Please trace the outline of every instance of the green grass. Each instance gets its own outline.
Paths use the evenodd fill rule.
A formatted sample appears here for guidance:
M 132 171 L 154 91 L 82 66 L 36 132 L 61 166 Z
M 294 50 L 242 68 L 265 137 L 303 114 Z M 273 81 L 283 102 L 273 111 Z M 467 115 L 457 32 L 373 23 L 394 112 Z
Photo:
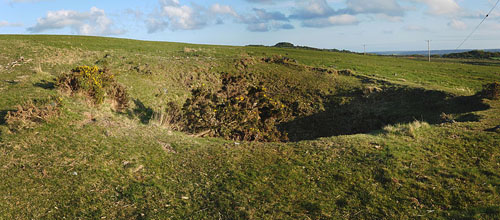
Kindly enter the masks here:
M 197 45 L 93 37 L 0 35 L 0 118 L 24 101 L 56 95 L 63 97 L 62 115 L 30 129 L 13 132 L 0 119 L 0 215 L 1 219 L 200 219 L 500 219 L 500 133 L 484 131 L 500 124 L 500 101 L 480 100 L 482 107 L 470 106 L 472 102 L 459 102 L 462 95 L 470 96 L 480 90 L 483 84 L 500 81 L 500 67 L 492 65 L 472 65 L 460 61 L 440 60 L 431 63 L 411 59 L 291 49 Z M 389 114 L 394 116 L 423 115 L 410 120 L 393 120 L 400 122 L 361 134 L 335 136 L 325 135 L 307 140 L 285 143 L 238 143 L 217 138 L 200 138 L 158 127 L 134 114 L 113 113 L 107 103 L 100 107 L 90 106 L 81 96 L 66 96 L 50 86 L 56 76 L 78 65 L 107 64 L 129 90 L 131 99 L 139 101 L 147 108 L 157 110 L 170 101 L 181 103 L 188 97 L 190 88 L 204 83 L 215 88 L 220 82 L 217 73 L 240 71 L 235 66 L 235 60 L 247 57 L 258 59 L 278 54 L 292 58 L 308 66 L 355 70 L 355 76 L 322 75 L 309 70 L 281 65 L 258 63 L 244 70 L 260 77 L 279 87 L 293 84 L 305 91 L 319 90 L 330 97 L 347 99 L 352 91 L 359 91 L 368 86 L 401 88 L 409 93 L 385 98 L 377 96 L 348 106 L 347 115 Z M 442 123 L 431 120 L 440 115 L 441 111 L 451 113 L 458 123 Z M 307 117 L 323 119 L 325 113 L 339 113 L 326 102 L 324 108 Z M 347 127 L 349 120 L 344 119 L 339 126 L 337 120 L 327 121 L 334 127 Z M 22 56 L 21 66 L 5 67 Z M 458 120 L 470 115 L 475 120 Z M 451 102 L 453 109 L 440 105 Z M 359 112 L 351 112 L 354 108 L 364 109 Z

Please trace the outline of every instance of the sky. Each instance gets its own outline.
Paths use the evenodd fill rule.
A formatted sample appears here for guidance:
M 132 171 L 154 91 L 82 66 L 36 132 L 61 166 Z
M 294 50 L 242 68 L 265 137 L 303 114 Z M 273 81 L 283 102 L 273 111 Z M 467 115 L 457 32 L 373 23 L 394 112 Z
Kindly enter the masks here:
M 363 51 L 363 44 L 371 51 L 427 50 L 427 40 L 431 40 L 431 49 L 455 49 L 476 27 L 498 0 L 202 0 L 55 0 L 0 0 L 0 34 L 52 34 L 104 36 L 145 40 L 225 45 L 273 45 L 279 42 L 290 42 L 296 45 Z M 461 49 L 487 49 L 500 48 L 500 4 Z

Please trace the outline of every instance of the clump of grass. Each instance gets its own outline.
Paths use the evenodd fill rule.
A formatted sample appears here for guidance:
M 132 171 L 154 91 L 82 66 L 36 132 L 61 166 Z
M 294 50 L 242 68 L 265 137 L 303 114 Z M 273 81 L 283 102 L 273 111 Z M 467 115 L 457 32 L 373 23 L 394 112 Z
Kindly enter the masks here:
M 346 69 L 338 71 L 338 74 L 347 76 L 351 76 L 355 74 L 356 73 L 352 70 L 348 69 Z
M 182 110 L 180 106 L 173 102 L 169 102 L 168 101 L 167 106 L 164 110 L 156 111 L 153 112 L 151 120 L 152 124 L 155 124 L 159 126 L 165 127 L 171 130 L 175 130 L 178 131 L 182 130 L 182 129 L 184 125 L 183 114 Z
M 76 93 L 83 93 L 92 100 L 94 104 L 102 104 L 107 97 L 114 101 L 116 110 L 121 111 L 128 107 L 128 95 L 125 87 L 122 85 L 116 82 L 115 76 L 107 68 L 103 69 L 100 69 L 96 66 L 78 66 L 68 73 L 62 75 L 57 78 L 57 84 L 59 88 L 65 91 L 68 91 L 73 94 Z
M 263 58 L 262 61 L 267 63 L 284 64 L 297 64 L 297 61 L 294 59 L 287 57 L 279 55 L 273 55 L 275 56 Z
M 254 65 L 257 61 L 253 58 L 249 56 L 245 56 L 245 57 L 235 60 L 235 67 L 240 70 L 247 68 L 252 65 Z
M 430 127 L 430 125 L 426 122 L 415 120 L 416 121 L 407 124 L 403 124 L 389 125 L 385 126 L 383 129 L 386 133 L 391 134 L 404 136 L 408 136 L 413 138 L 417 137 L 417 134 L 419 130 L 425 129 Z
M 443 122 L 448 123 L 454 123 L 456 122 L 454 116 L 451 114 L 447 114 L 443 112 L 443 113 L 440 114 L 440 117 Z
M 60 111 L 61 102 L 61 98 L 50 98 L 46 100 L 31 100 L 24 103 L 15 107 L 18 108 L 14 111 L 9 111 L 5 117 L 6 123 L 10 130 L 15 131 L 34 128 L 37 123 L 41 123 L 46 121 L 55 116 L 59 115 Z
M 498 100 L 500 97 L 500 83 L 498 82 L 488 84 L 484 85 L 482 90 L 479 94 L 481 97 L 492 100 Z

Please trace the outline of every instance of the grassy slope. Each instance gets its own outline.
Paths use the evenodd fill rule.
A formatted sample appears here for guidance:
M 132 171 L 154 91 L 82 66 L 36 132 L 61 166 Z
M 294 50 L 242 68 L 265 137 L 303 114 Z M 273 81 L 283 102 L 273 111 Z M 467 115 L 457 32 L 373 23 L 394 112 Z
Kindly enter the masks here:
M 483 131 L 500 124 L 500 102 L 486 101 L 491 109 L 474 113 L 481 117 L 480 121 L 418 127 L 414 124 L 396 125 L 392 132 L 377 131 L 367 134 L 331 137 L 293 143 L 240 143 L 210 138 L 197 138 L 140 122 L 140 118 L 112 113 L 106 106 L 99 108 L 90 107 L 77 97 L 65 97 L 63 113 L 60 117 L 30 130 L 12 133 L 0 119 L 0 180 L 0 218 L 13 219 L 93 218 L 158 219 L 166 218 L 179 219 L 247 218 L 251 219 L 292 218 L 309 219 L 350 218 L 354 219 L 393 218 L 465 218 L 500 219 L 500 133 Z M 55 76 L 81 64 L 92 64 L 97 61 L 108 62 L 113 70 L 120 73 L 119 80 L 129 88 L 132 98 L 155 110 L 168 101 L 183 101 L 187 96 L 190 85 L 218 83 L 214 72 L 234 70 L 233 60 L 248 56 L 286 55 L 310 66 L 354 69 L 358 74 L 399 84 L 462 95 L 471 95 L 480 89 L 482 84 L 500 79 L 500 68 L 495 66 L 481 66 L 447 62 L 428 63 L 409 59 L 285 49 L 194 45 L 138 41 L 104 38 L 57 36 L 0 36 L 0 117 L 23 101 L 57 94 L 57 90 L 47 89 Z M 5 65 L 21 57 L 33 60 L 20 66 L 6 69 Z M 286 71 L 272 65 L 264 67 L 264 71 Z M 102 60 L 107 53 L 111 58 Z

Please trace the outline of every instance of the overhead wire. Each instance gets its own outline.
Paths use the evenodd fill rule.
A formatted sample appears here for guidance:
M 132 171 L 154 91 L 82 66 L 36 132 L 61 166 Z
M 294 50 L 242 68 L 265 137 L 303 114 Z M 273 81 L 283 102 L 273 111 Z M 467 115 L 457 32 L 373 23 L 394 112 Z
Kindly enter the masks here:
M 479 28 L 489 16 L 497 6 L 499 4 L 500 0 L 498 0 L 493 7 L 486 15 L 482 20 L 476 27 L 462 42 L 456 49 L 458 50 L 461 47 Z

